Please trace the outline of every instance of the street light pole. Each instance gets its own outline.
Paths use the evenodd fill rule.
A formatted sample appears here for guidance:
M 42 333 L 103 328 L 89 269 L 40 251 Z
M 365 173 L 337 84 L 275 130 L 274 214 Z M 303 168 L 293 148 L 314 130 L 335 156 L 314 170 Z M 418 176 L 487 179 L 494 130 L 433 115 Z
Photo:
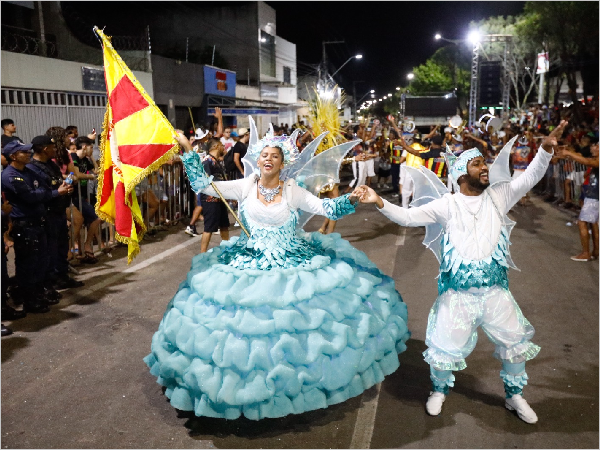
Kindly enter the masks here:
M 356 84 L 358 83 L 362 83 L 365 81 L 361 80 L 355 81 L 357 80 L 353 81 L 353 116 L 355 120 L 356 119 L 357 109 L 356 88 Z
M 362 54 L 352 55 L 340 68 L 338 68 L 331 76 L 332 79 L 345 65 L 353 59 L 355 58 L 358 59 L 362 59 Z
M 338 44 L 345 43 L 345 41 L 322 41 L 322 61 L 323 73 L 318 77 L 324 81 L 326 81 L 327 77 L 327 71 L 326 54 L 326 50 L 325 48 L 326 44 Z

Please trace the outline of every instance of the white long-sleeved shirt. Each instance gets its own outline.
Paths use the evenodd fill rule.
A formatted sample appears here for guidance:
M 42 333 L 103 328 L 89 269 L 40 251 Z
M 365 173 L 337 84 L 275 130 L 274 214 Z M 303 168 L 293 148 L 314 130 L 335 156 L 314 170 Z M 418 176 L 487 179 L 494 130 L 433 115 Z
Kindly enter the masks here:
M 297 185 L 294 179 L 289 179 L 284 183 L 284 187 L 286 194 L 286 200 L 289 206 L 293 209 L 298 209 L 315 215 L 328 216 L 328 212 L 324 205 L 324 200 L 317 197 L 305 189 Z M 252 193 L 253 189 L 255 193 L 258 189 L 258 178 L 253 176 L 243 179 L 228 181 L 222 181 L 214 183 L 225 199 L 235 200 L 241 202 Z M 202 193 L 213 196 L 218 197 L 216 192 L 210 185 L 201 191 Z
M 496 183 L 490 186 L 480 196 L 466 196 L 460 193 L 452 194 L 446 194 L 441 198 L 419 207 L 409 208 L 402 208 L 383 199 L 384 207 L 378 210 L 391 220 L 403 226 L 424 226 L 436 223 L 440 224 L 449 235 L 450 240 L 462 257 L 474 260 L 482 260 L 491 254 L 498 240 L 503 222 L 502 218 L 543 176 L 553 155 L 541 149 L 523 175 L 509 182 Z

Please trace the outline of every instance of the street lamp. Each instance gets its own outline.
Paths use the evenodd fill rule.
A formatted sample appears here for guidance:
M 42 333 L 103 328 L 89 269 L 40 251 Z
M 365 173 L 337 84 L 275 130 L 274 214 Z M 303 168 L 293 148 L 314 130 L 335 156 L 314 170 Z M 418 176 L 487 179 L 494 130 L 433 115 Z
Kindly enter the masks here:
M 457 45 L 464 40 L 458 39 L 449 39 L 445 38 L 440 34 L 438 33 L 434 36 L 435 40 L 441 40 L 446 41 L 453 44 Z
M 374 90 L 371 90 L 369 91 L 362 96 L 356 103 L 360 103 L 365 97 L 375 92 Z
M 407 78 L 408 80 L 412 80 L 414 78 L 414 74 L 413 73 L 409 73 L 408 75 L 407 73 Z
M 331 78 L 333 78 L 348 62 L 355 58 L 358 59 L 362 59 L 363 55 L 362 54 L 359 54 L 352 56 L 339 68 L 331 75 Z
M 476 45 L 480 42 L 481 38 L 481 37 L 480 33 L 476 30 L 472 30 L 469 34 L 467 39 L 474 45 Z

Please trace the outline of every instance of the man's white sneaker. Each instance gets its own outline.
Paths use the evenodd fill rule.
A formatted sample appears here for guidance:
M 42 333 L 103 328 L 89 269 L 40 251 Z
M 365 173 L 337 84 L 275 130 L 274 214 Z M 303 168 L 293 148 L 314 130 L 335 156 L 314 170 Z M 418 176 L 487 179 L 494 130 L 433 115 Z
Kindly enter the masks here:
M 506 399 L 505 407 L 510 411 L 516 410 L 518 417 L 527 423 L 533 424 L 538 421 L 538 417 L 522 396 L 518 394 L 516 394 L 509 398 Z
M 185 233 L 193 237 L 198 236 L 198 234 L 196 230 L 195 226 L 187 226 L 185 230 Z
M 426 410 L 428 414 L 432 416 L 436 416 L 440 414 L 442 409 L 442 406 L 445 400 L 446 395 L 440 392 L 432 392 L 429 397 L 426 404 Z

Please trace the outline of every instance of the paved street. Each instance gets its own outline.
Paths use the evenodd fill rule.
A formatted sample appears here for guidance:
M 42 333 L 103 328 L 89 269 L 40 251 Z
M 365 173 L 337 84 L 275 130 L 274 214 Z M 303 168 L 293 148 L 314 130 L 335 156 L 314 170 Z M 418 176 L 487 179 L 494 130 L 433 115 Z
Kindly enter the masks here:
M 499 375 L 500 363 L 492 358 L 493 346 L 483 334 L 464 371 L 456 373 L 455 388 L 447 398 L 441 417 L 429 417 L 423 408 L 429 391 L 429 368 L 422 358 L 427 316 L 436 295 L 437 260 L 421 243 L 425 231 L 420 228 L 406 229 L 388 221 L 371 206 L 361 206 L 358 213 L 339 221 L 337 230 L 396 281 L 396 287 L 408 306 L 411 335 L 406 352 L 400 355 L 401 367 L 381 384 L 358 397 L 324 410 L 257 422 L 246 420 L 227 421 L 178 415 L 143 362 L 165 308 L 190 267 L 191 259 L 200 249 L 200 240 L 183 234 L 183 225 L 158 234 L 156 240 L 144 242 L 140 256 L 127 268 L 125 248 L 119 248 L 95 266 L 81 266 L 86 287 L 65 293 L 65 298 L 47 314 L 29 316 L 10 325 L 16 333 L 2 340 L 2 448 L 598 448 L 599 416 L 598 347 L 598 262 L 573 262 L 568 257 L 580 252 L 577 228 L 565 226 L 571 217 L 534 197 L 532 206 L 516 206 L 511 216 L 518 223 L 512 234 L 512 256 L 520 271 L 510 271 L 510 287 L 524 313 L 536 328 L 535 342 L 543 348 L 538 357 L 526 366 L 530 379 L 524 395 L 539 416 L 539 423 L 529 426 L 503 407 L 503 387 Z M 310 231 L 317 230 L 321 220 L 315 217 L 306 228 Z M 214 235 L 212 246 L 221 240 Z

